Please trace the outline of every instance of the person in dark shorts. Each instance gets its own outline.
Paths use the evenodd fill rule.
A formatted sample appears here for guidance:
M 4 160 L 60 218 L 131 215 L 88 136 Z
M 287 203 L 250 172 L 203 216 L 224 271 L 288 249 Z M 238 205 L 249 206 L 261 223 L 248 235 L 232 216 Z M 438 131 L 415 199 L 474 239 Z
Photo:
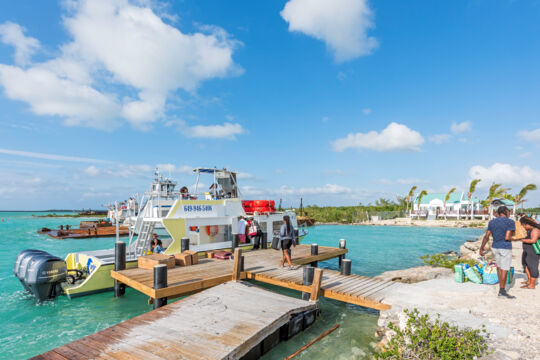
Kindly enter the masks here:
M 499 282 L 499 291 L 498 296 L 513 299 L 515 297 L 507 293 L 506 288 L 507 274 L 510 269 L 512 260 L 512 232 L 515 231 L 515 222 L 509 218 L 510 212 L 506 206 L 500 206 L 497 210 L 498 217 L 490 221 L 479 250 L 480 257 L 485 255 L 485 246 L 489 240 L 491 234 L 493 238 L 492 250 L 497 266 L 497 271 Z
M 281 242 L 281 246 L 283 255 L 281 262 L 281 267 L 283 267 L 286 260 L 289 266 L 289 269 L 293 269 L 293 265 L 291 261 L 291 256 L 290 249 L 293 244 L 294 234 L 294 229 L 290 221 L 290 217 L 286 214 L 283 218 L 283 223 L 280 229 L 279 238 Z
M 525 267 L 525 271 L 528 277 L 528 281 L 523 284 L 522 288 L 535 289 L 536 281 L 539 275 L 539 265 L 540 255 L 535 252 L 532 245 L 540 239 L 540 224 L 536 223 L 532 218 L 526 217 L 521 217 L 520 222 L 527 231 L 527 237 L 521 240 L 523 243 L 523 249 L 524 255 L 523 260 Z

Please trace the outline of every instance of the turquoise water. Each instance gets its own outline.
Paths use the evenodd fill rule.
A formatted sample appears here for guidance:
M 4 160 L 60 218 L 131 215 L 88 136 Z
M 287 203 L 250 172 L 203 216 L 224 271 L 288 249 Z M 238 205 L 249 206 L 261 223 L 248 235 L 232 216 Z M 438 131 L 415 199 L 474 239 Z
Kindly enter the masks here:
M 38 248 L 62 257 L 71 252 L 114 247 L 114 238 L 70 240 L 57 240 L 36 233 L 40 227 L 57 228 L 60 224 L 76 226 L 83 219 L 63 218 L 32 218 L 32 213 L 10 212 L 0 212 L 0 244 L 6 250 L 0 257 L 0 296 L 2 303 L 0 310 L 1 327 L 0 340 L 0 357 L 8 359 L 23 359 L 43 352 L 97 331 L 150 310 L 151 306 L 147 305 L 147 297 L 128 288 L 124 297 L 115 299 L 110 292 L 70 300 L 65 297 L 60 297 L 53 301 L 38 304 L 22 290 L 22 286 L 12 273 L 13 264 L 19 251 L 29 248 Z M 352 259 L 353 272 L 366 275 L 374 275 L 387 270 L 403 268 L 422 264 L 417 256 L 441 251 L 456 250 L 466 239 L 478 236 L 482 231 L 474 229 L 447 229 L 345 226 L 317 226 L 312 228 L 304 243 L 316 243 L 320 245 L 337 246 L 339 238 L 345 238 L 350 251 L 348 258 Z M 301 354 L 297 359 L 362 359 L 370 354 L 370 343 L 374 341 L 378 312 L 324 299 L 321 302 L 322 315 L 316 324 L 302 334 L 287 342 L 281 344 L 265 356 L 264 359 L 278 359 L 291 354 L 313 338 L 337 323 L 341 324 L 340 329 Z M 337 259 L 320 263 L 320 267 L 337 268 Z M 299 296 L 296 292 L 279 291 L 283 293 Z

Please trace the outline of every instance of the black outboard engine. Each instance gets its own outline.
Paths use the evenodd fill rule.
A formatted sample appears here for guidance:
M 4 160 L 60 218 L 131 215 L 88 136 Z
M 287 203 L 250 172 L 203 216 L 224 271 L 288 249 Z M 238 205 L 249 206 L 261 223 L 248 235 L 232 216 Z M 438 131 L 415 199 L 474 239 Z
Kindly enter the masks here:
M 61 283 L 66 281 L 67 273 L 67 265 L 63 260 L 46 252 L 39 250 L 28 249 L 22 251 L 18 256 L 14 268 L 14 272 L 21 282 L 27 291 L 31 293 L 40 301 L 52 298 L 62 293 Z

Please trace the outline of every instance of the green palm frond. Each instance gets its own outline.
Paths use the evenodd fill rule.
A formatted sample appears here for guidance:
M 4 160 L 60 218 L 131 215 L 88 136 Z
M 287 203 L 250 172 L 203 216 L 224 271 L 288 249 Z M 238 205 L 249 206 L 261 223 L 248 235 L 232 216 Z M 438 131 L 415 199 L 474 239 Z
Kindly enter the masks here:
M 470 200 L 473 194 L 476 190 L 476 188 L 477 184 L 482 180 L 480 179 L 475 179 L 471 181 L 468 194 L 468 199 Z
M 444 203 L 446 204 L 446 203 L 450 198 L 451 194 L 456 190 L 455 186 L 454 188 L 450 189 L 448 193 L 446 194 Z

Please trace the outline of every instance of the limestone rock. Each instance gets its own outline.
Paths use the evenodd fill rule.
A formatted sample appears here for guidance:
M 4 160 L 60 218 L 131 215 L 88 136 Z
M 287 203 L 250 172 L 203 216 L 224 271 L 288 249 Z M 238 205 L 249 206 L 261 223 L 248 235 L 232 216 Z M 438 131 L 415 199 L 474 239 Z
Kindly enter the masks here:
M 446 268 L 425 266 L 418 267 L 400 270 L 390 271 L 385 272 L 377 276 L 375 278 L 387 281 L 394 281 L 411 284 L 423 281 L 445 277 L 449 277 L 453 274 L 452 270 Z

